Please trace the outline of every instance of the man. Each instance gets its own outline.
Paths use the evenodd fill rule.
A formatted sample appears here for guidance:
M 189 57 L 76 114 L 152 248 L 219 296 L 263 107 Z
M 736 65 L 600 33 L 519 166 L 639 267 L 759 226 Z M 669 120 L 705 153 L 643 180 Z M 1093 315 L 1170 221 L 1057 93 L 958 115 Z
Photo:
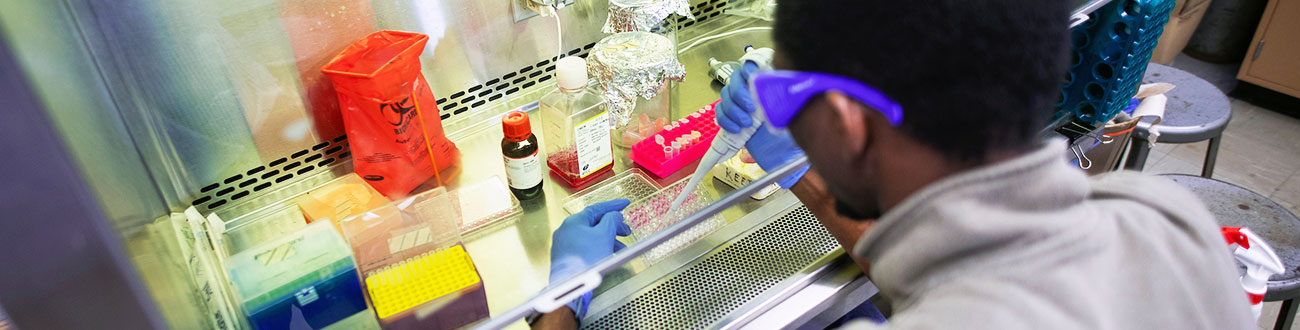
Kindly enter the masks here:
M 1132 173 L 1116 173 L 1091 179 L 1066 163 L 1064 141 L 1044 142 L 1037 136 L 1051 114 L 1069 59 L 1068 12 L 1071 0 L 943 0 L 921 1 L 847 0 L 784 0 L 779 3 L 774 33 L 777 69 L 799 71 L 757 72 L 749 64 L 724 92 L 717 120 L 724 129 L 735 132 L 752 124 L 751 114 L 761 113 L 775 129 L 787 128 L 794 139 L 763 129 L 746 145 L 758 164 L 770 170 L 806 152 L 812 170 L 782 180 L 844 246 L 893 305 L 894 314 L 885 325 L 857 323 L 848 327 L 1046 329 L 1241 329 L 1253 327 L 1246 299 L 1214 219 L 1195 197 L 1168 180 Z M 626 200 L 598 204 L 571 218 L 554 234 L 553 259 L 561 271 L 552 273 L 555 282 L 619 248 L 612 237 L 628 232 L 619 212 Z M 586 305 L 581 300 L 542 317 L 536 327 L 571 327 Z

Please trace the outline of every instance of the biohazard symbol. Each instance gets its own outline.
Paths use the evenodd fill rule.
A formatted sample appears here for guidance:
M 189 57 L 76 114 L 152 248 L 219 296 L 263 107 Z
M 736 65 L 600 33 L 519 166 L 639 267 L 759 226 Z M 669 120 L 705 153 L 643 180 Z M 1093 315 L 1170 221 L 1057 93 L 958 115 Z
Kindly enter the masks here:
M 396 127 L 401 127 L 408 118 L 408 113 L 414 112 L 415 108 L 410 97 L 408 97 L 399 102 L 380 105 L 379 110 L 388 123 Z

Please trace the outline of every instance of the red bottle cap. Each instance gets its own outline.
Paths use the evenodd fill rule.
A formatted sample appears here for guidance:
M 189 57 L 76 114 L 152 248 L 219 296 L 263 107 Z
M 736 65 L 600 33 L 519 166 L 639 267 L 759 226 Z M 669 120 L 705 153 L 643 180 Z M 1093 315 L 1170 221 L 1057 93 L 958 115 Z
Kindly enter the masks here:
M 502 119 L 503 128 L 505 139 L 514 142 L 523 141 L 527 139 L 532 135 L 529 117 L 526 113 L 519 111 L 513 111 L 504 115 Z

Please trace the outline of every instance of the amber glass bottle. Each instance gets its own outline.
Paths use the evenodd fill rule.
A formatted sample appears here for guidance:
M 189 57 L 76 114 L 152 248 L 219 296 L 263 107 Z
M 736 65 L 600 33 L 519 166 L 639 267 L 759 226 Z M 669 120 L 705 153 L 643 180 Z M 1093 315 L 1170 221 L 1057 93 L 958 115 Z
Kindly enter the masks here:
M 528 115 L 524 112 L 515 111 L 505 114 L 502 119 L 504 138 L 501 144 L 509 186 L 512 192 L 518 199 L 523 200 L 534 198 L 540 195 L 542 191 L 542 180 L 543 172 L 540 162 L 538 140 L 532 132 Z

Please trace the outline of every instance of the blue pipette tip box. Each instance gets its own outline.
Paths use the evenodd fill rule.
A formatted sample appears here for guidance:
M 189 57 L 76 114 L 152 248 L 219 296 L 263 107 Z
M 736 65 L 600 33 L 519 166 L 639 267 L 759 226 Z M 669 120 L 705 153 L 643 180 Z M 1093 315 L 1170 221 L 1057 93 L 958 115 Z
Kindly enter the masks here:
M 256 329 L 321 329 L 361 312 L 367 311 L 367 305 L 360 284 L 351 250 L 331 225 L 325 222 L 318 222 L 297 233 L 276 241 L 266 243 L 232 256 L 227 263 L 231 281 L 249 324 Z

